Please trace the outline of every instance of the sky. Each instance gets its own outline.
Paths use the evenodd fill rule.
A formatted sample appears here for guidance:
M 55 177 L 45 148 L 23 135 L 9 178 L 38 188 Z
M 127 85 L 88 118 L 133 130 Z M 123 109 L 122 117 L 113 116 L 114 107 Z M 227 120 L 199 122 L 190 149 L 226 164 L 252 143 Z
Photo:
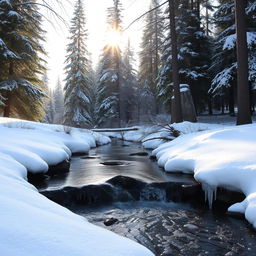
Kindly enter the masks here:
M 54 88 L 57 82 L 58 76 L 62 81 L 65 77 L 63 71 L 66 53 L 66 46 L 68 43 L 69 29 L 68 27 L 73 14 L 74 8 L 75 0 L 69 0 L 65 1 L 61 1 L 63 6 L 56 5 L 52 7 L 65 19 L 65 23 L 59 20 L 46 10 L 41 10 L 49 21 L 44 22 L 44 28 L 47 32 L 46 37 L 45 48 L 48 54 L 48 69 L 49 87 Z M 113 6 L 113 0 L 84 0 L 85 13 L 87 18 L 87 27 L 89 35 L 87 46 L 89 51 L 92 55 L 92 60 L 95 67 L 99 56 L 104 45 L 106 25 L 106 8 Z M 122 0 L 123 10 L 122 14 L 123 16 L 123 27 L 125 28 L 134 20 L 149 9 L 151 0 Z M 136 52 L 138 52 L 144 25 L 143 19 L 134 24 L 130 29 L 126 30 L 123 36 L 123 44 L 127 43 L 129 37 L 132 46 Z

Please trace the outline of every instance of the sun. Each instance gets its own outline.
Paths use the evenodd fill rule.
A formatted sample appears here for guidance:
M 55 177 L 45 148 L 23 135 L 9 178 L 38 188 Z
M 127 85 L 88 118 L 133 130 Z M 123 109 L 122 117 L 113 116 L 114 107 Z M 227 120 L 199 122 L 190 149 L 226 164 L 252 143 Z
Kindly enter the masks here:
M 110 29 L 107 33 L 107 44 L 112 47 L 118 47 L 120 45 L 121 37 L 120 31 L 114 29 Z

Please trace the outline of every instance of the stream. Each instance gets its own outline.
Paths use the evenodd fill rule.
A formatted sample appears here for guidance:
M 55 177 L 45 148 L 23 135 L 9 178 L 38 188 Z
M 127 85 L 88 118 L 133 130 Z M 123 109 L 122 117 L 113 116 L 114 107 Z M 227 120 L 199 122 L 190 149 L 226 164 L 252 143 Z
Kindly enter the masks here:
M 150 249 L 156 255 L 162 256 L 173 255 L 224 255 L 228 256 L 239 255 L 256 255 L 255 233 L 246 221 L 241 219 L 235 219 L 218 210 L 209 210 L 206 203 L 193 204 L 177 197 L 177 193 L 182 189 L 184 184 L 189 187 L 197 185 L 192 176 L 181 174 L 167 174 L 154 161 L 149 158 L 150 152 L 143 149 L 140 144 L 124 142 L 114 139 L 111 144 L 92 149 L 88 156 L 76 156 L 72 158 L 70 172 L 63 175 L 55 176 L 35 184 L 40 192 L 56 202 L 61 204 L 95 224 L 136 241 Z M 105 225 L 110 219 L 110 224 Z

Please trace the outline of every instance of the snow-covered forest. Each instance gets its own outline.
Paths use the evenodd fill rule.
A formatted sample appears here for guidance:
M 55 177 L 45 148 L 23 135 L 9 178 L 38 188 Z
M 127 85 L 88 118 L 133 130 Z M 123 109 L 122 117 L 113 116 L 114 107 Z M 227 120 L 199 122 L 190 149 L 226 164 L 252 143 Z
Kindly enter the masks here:
M 0 254 L 5 256 L 100 255 L 122 256 L 221 255 L 254 255 L 255 250 L 256 208 L 256 123 L 256 0 L 107 0 L 103 2 L 84 0 L 0 0 L 0 224 Z M 55 69 L 49 49 L 49 26 L 57 31 L 54 47 L 62 48 L 63 42 L 57 40 L 58 29 L 68 36 L 63 54 L 63 67 L 60 73 L 52 73 Z M 104 19 L 104 40 L 94 41 L 95 45 L 102 44 L 96 60 L 96 48 L 92 47 L 91 39 L 92 15 L 89 5 L 105 13 L 104 17 L 99 13 L 94 13 L 93 32 L 102 34 L 97 21 Z
M 0 77 L 1 114 L 6 117 L 17 117 L 31 120 L 89 128 L 96 127 L 121 127 L 155 120 L 162 115 L 171 115 L 175 120 L 175 83 L 173 73 L 178 72 L 177 78 L 181 88 L 176 98 L 182 106 L 183 112 L 182 120 L 196 121 L 196 115 L 223 113 L 236 114 L 239 104 L 237 89 L 237 67 L 235 13 L 234 0 L 216 1 L 175 1 L 173 14 L 176 27 L 175 47 L 171 34 L 171 20 L 169 3 L 156 0 L 152 0 L 149 6 L 145 6 L 145 14 L 141 18 L 144 24 L 140 48 L 135 50 L 128 40 L 122 49 L 120 43 L 123 34 L 128 29 L 132 29 L 132 25 L 128 28 L 123 27 L 122 1 L 113 1 L 113 5 L 106 10 L 106 29 L 107 39 L 102 46 L 102 53 L 94 70 L 87 44 L 89 35 L 87 29 L 86 1 L 76 1 L 69 29 L 69 42 L 66 49 L 65 76 L 64 81 L 60 80 L 57 73 L 55 89 L 50 88 L 47 79 L 47 54 L 44 49 L 44 39 L 46 32 L 42 27 L 43 15 L 41 15 L 41 8 L 51 8 L 51 2 L 42 7 L 39 0 L 29 4 L 18 1 L 1 1 L 1 61 L 2 65 Z M 255 110 L 255 83 L 256 71 L 255 50 L 256 40 L 255 1 L 247 1 L 245 7 L 248 62 L 249 111 L 252 115 Z M 173 65 L 172 48 L 176 48 L 177 64 Z

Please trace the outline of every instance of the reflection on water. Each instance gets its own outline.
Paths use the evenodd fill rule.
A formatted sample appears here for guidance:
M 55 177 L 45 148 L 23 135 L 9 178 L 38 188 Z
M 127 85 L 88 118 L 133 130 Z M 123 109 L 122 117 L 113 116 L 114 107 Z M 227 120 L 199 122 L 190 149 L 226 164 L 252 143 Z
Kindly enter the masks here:
M 113 177 L 119 175 L 129 176 L 147 182 L 152 182 L 156 181 L 158 182 L 171 181 L 194 182 L 192 177 L 188 175 L 176 174 L 168 174 L 158 167 L 156 163 L 150 160 L 148 156 L 130 156 L 130 154 L 145 151 L 140 144 L 123 142 L 118 140 L 112 140 L 114 141 L 110 144 L 93 149 L 90 152 L 89 157 L 72 157 L 70 172 L 65 176 L 61 177 L 61 176 L 52 178 L 39 187 L 39 189 L 52 188 L 57 188 L 65 186 L 79 186 L 91 184 L 100 184 Z M 103 163 L 108 161 L 115 162 L 115 161 L 120 163 L 117 165 L 104 165 Z

